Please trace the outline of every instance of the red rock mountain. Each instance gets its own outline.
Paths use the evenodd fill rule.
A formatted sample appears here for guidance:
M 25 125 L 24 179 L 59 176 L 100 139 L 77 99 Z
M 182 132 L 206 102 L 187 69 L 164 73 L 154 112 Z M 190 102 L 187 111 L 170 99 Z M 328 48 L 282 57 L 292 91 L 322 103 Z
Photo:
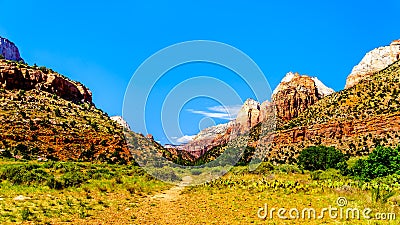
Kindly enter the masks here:
M 127 163 L 133 159 L 131 150 L 147 151 L 152 148 L 160 152 L 164 150 L 159 144 L 148 138 L 130 131 L 122 118 L 111 118 L 100 109 L 96 108 L 92 101 L 92 94 L 89 89 L 80 83 L 69 79 L 45 67 L 30 66 L 20 60 L 18 49 L 8 40 L 4 46 L 2 38 L 1 49 L 4 60 L 0 58 L 0 144 L 1 154 L 8 152 L 7 157 L 11 157 L 28 159 L 41 158 L 65 160 L 104 161 L 112 163 Z M 125 134 L 129 135 L 131 141 L 128 146 Z
M 333 93 L 334 91 L 324 85 L 316 78 L 298 74 L 290 72 L 284 78 L 278 86 L 273 93 L 273 102 L 276 108 L 277 117 L 283 121 L 287 121 L 298 116 L 302 112 L 322 98 Z
M 51 70 L 44 67 L 28 66 L 28 65 L 6 60 L 0 60 L 0 86 L 5 89 L 11 90 L 16 89 L 30 90 L 34 89 L 44 91 L 58 96 L 62 98 L 76 103 L 81 102 L 86 102 L 92 104 L 92 94 L 89 89 L 80 83 L 71 80 Z
M 364 74 L 360 77 L 350 75 L 348 79 L 348 88 L 325 97 L 319 100 L 290 120 L 282 122 L 277 126 L 277 130 L 271 132 L 267 126 L 255 126 L 250 130 L 251 139 L 248 145 L 256 149 L 255 154 L 263 153 L 267 160 L 274 163 L 293 163 L 301 150 L 309 146 L 321 145 L 328 146 L 333 146 L 345 153 L 358 156 L 367 155 L 378 146 L 397 147 L 400 141 L 400 97 L 399 93 L 400 87 L 400 60 L 386 62 L 387 67 L 375 72 L 376 68 L 381 68 L 383 63 L 388 59 L 387 54 L 376 54 L 373 60 L 363 60 L 370 57 L 371 53 L 368 53 L 357 68 L 364 64 Z M 215 158 L 224 151 L 224 145 L 219 148 L 214 148 L 199 160 L 206 162 Z M 296 99 L 303 99 L 302 102 L 306 102 L 300 93 L 294 99 L 292 94 L 287 94 L 291 100 L 283 99 L 283 103 L 294 103 Z M 290 110 L 286 110 L 281 116 L 291 117 Z M 301 82 L 303 86 L 308 86 L 309 81 Z M 295 91 L 290 88 L 284 93 L 292 93 Z M 249 158 L 247 152 L 247 157 L 241 160 L 246 163 Z M 392 43 L 391 48 L 398 45 Z M 307 101 L 312 103 L 312 98 Z
M 194 139 L 183 147 L 192 153 L 195 157 L 199 157 L 212 148 L 216 146 L 225 144 L 230 140 L 235 137 L 235 133 L 243 133 L 247 132 L 256 125 L 265 120 L 269 113 L 276 113 L 276 118 L 280 121 L 287 121 L 298 116 L 302 112 L 322 98 L 335 92 L 326 86 L 316 78 L 289 72 L 274 91 L 272 98 L 273 102 L 266 101 L 261 104 L 253 99 L 247 99 L 238 114 L 236 119 L 228 123 L 207 128 L 200 132 Z

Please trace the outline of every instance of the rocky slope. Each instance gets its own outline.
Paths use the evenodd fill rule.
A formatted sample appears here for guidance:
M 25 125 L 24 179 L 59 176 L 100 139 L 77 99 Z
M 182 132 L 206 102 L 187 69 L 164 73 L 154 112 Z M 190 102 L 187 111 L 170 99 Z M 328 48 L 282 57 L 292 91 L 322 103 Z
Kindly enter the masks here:
M 261 107 L 260 103 L 252 99 L 247 99 L 244 103 L 239 112 L 236 118 L 232 124 L 234 124 L 238 129 L 241 133 L 243 133 L 247 131 L 252 127 L 259 123 L 260 121 L 261 111 Z
M 125 129 L 118 121 L 113 120 L 106 114 L 89 102 L 77 102 L 68 100 L 40 89 L 8 89 L 0 88 L 0 148 L 17 158 L 32 159 L 36 158 L 62 160 L 104 161 L 111 163 L 124 163 L 133 162 L 131 151 L 136 148 L 144 151 L 148 149 L 154 149 L 159 152 L 165 151 L 159 144 L 141 135 Z M 124 135 L 129 133 L 132 146 L 128 146 Z
M 30 159 L 81 160 L 88 161 L 97 160 L 112 163 L 124 163 L 133 162 L 131 151 L 138 149 L 144 151 L 151 149 L 161 154 L 165 149 L 153 140 L 125 129 L 128 125 L 120 118 L 111 118 L 101 110 L 95 107 L 92 101 L 92 94 L 89 89 L 78 82 L 73 81 L 45 67 L 29 66 L 22 61 L 18 61 L 19 57 L 18 49 L 8 42 L 6 50 L 2 49 L 8 53 L 3 55 L 10 60 L 0 59 L 0 156 Z M 131 143 L 127 144 L 125 134 L 129 136 Z
M 367 78 L 374 73 L 379 71 L 387 67 L 396 61 L 400 59 L 400 39 L 392 42 L 389 46 L 385 46 L 374 49 L 366 54 L 360 62 L 359 64 L 354 67 L 351 73 L 346 80 L 346 84 L 345 88 L 351 88 L 362 80 Z
M 124 129 L 131 130 L 130 126 L 129 125 L 121 116 L 113 116 L 109 118 L 114 121 L 124 128 Z
M 249 134 L 253 137 L 249 143 L 250 152 L 254 153 L 255 148 L 263 150 L 266 155 L 266 159 L 275 163 L 293 163 L 301 150 L 308 146 L 318 145 L 333 146 L 350 155 L 367 155 L 378 145 L 396 147 L 400 141 L 400 97 L 399 93 L 400 87 L 400 60 L 396 62 L 383 70 L 373 74 L 351 88 L 327 96 L 308 108 L 297 117 L 279 126 L 276 132 L 269 133 L 262 130 L 260 124 L 252 128 Z M 216 158 L 227 148 L 222 145 L 216 147 L 206 154 L 201 160 L 206 162 Z
M 126 145 L 122 129 L 118 124 L 111 120 L 105 113 L 88 103 L 80 104 L 76 104 L 49 93 L 34 89 L 26 91 L 21 89 L 0 89 L 0 149 L 5 149 L 11 152 L 15 157 L 30 158 L 41 158 L 65 160 L 98 160 L 112 162 L 129 162 L 132 158 Z
M 289 72 L 282 80 L 273 93 L 272 102 L 266 101 L 261 104 L 253 99 L 246 100 L 238 114 L 236 119 L 228 123 L 215 126 L 206 129 L 202 131 L 191 141 L 185 146 L 186 150 L 190 152 L 197 158 L 209 150 L 216 146 L 225 144 L 230 140 L 235 137 L 234 133 L 242 134 L 248 132 L 255 126 L 264 120 L 270 114 L 275 114 L 279 124 L 296 117 L 302 112 L 322 98 L 335 92 L 326 86 L 316 78 Z
M 256 150 L 260 150 L 266 155 L 266 159 L 275 163 L 289 163 L 294 162 L 299 152 L 308 146 L 319 145 L 334 146 L 338 149 L 350 155 L 367 155 L 378 145 L 396 147 L 400 141 L 400 97 L 399 93 L 400 87 L 400 63 L 397 51 L 399 42 L 394 42 L 389 46 L 378 48 L 366 55 L 363 60 L 353 71 L 353 75 L 349 76 L 348 83 L 349 88 L 336 93 L 327 92 L 322 95 L 317 95 L 319 91 L 313 92 L 308 79 L 304 80 L 300 85 L 286 88 L 285 92 L 289 99 L 282 97 L 281 104 L 285 110 L 285 114 L 279 112 L 279 102 L 276 98 L 280 94 L 275 90 L 274 102 L 278 102 L 276 106 L 278 113 L 283 120 L 279 121 L 276 132 L 269 132 L 263 129 L 264 122 L 253 127 L 250 131 L 250 141 L 241 161 L 248 162 L 252 154 L 260 154 Z M 224 144 L 213 148 L 200 158 L 200 162 L 207 162 L 216 158 L 227 148 Z M 306 103 L 303 111 L 298 113 L 287 106 L 294 105 L 299 106 L 298 102 Z M 286 82 L 293 79 L 294 74 L 289 74 L 283 79 L 282 87 L 288 86 Z M 303 86 L 308 88 L 312 98 L 305 92 L 292 95 Z M 319 87 L 322 91 L 327 89 Z
M 191 141 L 184 145 L 183 145 L 182 149 L 184 149 L 184 151 L 188 152 L 193 156 L 196 158 L 201 156 L 207 149 L 211 148 L 216 145 L 219 145 L 224 143 L 224 142 L 220 140 L 225 140 L 228 132 L 229 128 L 232 127 L 232 123 L 225 123 L 227 124 L 222 124 L 210 127 L 203 130 L 198 133 Z
M 333 146 L 351 155 L 365 155 L 379 145 L 396 147 L 400 141 L 400 128 L 399 124 L 400 118 L 400 96 L 398 93 L 400 89 L 400 60 L 385 69 L 373 74 L 351 88 L 333 94 L 317 102 L 315 105 L 311 106 L 298 117 L 281 127 L 274 135 L 274 141 L 265 141 L 262 139 L 258 142 L 253 143 L 253 147 L 267 148 L 269 146 L 271 150 L 267 153 L 270 160 L 281 161 L 287 162 L 294 158 L 303 148 L 312 145 L 320 145 Z
M 51 70 L 44 67 L 30 66 L 26 64 L 5 60 L 0 60 L 0 85 L 3 89 L 12 90 L 16 89 L 29 90 L 34 89 L 47 92 L 58 96 L 64 99 L 77 103 L 86 102 L 92 104 L 92 95 L 91 91 L 79 82 L 72 81 L 65 77 Z
M 23 59 L 21 58 L 19 50 L 15 44 L 7 39 L 0 36 L 0 56 L 1 54 L 4 58 L 5 59 L 15 61 L 23 61 Z

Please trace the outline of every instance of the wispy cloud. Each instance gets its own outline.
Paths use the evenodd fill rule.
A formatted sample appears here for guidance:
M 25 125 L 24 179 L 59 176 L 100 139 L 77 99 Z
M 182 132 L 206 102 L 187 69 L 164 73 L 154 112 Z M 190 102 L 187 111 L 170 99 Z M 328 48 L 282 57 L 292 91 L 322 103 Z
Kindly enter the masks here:
M 241 108 L 241 105 L 235 105 L 231 106 L 218 106 L 208 107 L 207 109 L 208 111 L 199 110 L 189 109 L 187 111 L 191 112 L 191 113 L 203 115 L 207 117 L 214 118 L 222 119 L 227 120 L 231 120 L 235 119 L 237 115 Z
M 176 140 L 174 141 L 178 144 L 185 144 L 192 140 L 196 135 L 185 135 L 179 138 L 175 137 L 171 137 L 174 139 Z
M 187 109 L 187 111 L 192 113 L 201 115 L 212 118 L 224 119 L 225 120 L 231 120 L 235 119 L 242 106 L 240 105 L 234 105 L 232 106 L 217 106 L 209 107 L 208 106 L 207 111 L 201 110 Z M 175 144 L 184 144 L 189 142 L 197 135 L 185 135 L 181 137 L 170 137 L 174 140 Z

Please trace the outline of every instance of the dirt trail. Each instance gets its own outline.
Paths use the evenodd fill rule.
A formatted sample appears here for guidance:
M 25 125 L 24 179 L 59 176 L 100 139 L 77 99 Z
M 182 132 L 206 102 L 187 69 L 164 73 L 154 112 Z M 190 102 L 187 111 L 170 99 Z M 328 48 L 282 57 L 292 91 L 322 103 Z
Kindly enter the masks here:
M 157 194 L 151 197 L 153 199 L 157 199 L 161 200 L 168 201 L 176 200 L 179 196 L 186 186 L 189 186 L 193 179 L 189 176 L 185 176 L 187 177 L 183 177 L 181 182 L 178 185 L 171 188 L 159 194 Z

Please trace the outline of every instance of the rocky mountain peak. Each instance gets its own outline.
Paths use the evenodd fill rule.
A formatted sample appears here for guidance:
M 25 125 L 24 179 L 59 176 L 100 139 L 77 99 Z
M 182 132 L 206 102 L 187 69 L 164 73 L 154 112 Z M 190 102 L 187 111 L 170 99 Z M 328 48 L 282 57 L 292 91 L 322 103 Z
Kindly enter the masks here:
M 334 90 L 324 85 L 318 78 L 305 75 L 301 75 L 298 73 L 289 72 L 282 80 L 273 93 L 273 101 L 276 108 L 277 117 L 285 121 L 289 120 L 296 117 L 303 111 L 316 102 L 326 96 L 334 93 Z
M 245 102 L 239 112 L 235 121 L 235 124 L 239 127 L 241 131 L 246 131 L 260 122 L 259 120 L 260 112 L 260 103 L 257 101 L 253 99 L 249 98 Z
M 214 138 L 217 135 L 225 133 L 229 125 L 229 123 L 223 123 L 225 124 L 220 124 L 206 128 L 200 131 L 192 140 L 192 142 L 198 141 L 204 139 Z
M 290 72 L 287 73 L 281 81 L 281 83 L 284 82 L 290 82 L 293 78 L 297 76 L 297 77 L 301 75 L 297 72 L 294 73 L 290 71 Z
M 400 59 L 400 40 L 395 40 L 388 46 L 379 47 L 374 49 L 366 54 L 362 59 L 359 64 L 355 66 L 350 74 L 347 78 L 345 89 L 350 88 L 357 84 L 361 81 L 369 77 L 374 73 L 379 71 L 387 67 L 395 62 Z
M 322 98 L 335 92 L 334 91 L 334 90 L 330 88 L 325 85 L 316 77 L 312 77 L 305 75 L 300 75 L 297 71 L 296 73 L 290 72 L 288 72 L 281 81 L 279 85 L 277 86 L 273 92 L 273 96 L 274 95 L 281 90 L 286 88 L 289 86 L 296 86 L 297 84 L 297 89 L 301 90 L 303 88 L 302 84 L 304 83 L 303 80 L 308 80 L 310 79 L 314 81 L 314 84 L 317 89 L 317 92 L 320 98 Z
M 278 87 L 273 91 L 272 102 L 266 101 L 261 104 L 257 101 L 250 98 L 245 101 L 238 114 L 236 119 L 226 124 L 222 124 L 202 130 L 194 139 L 184 146 L 185 149 L 199 149 L 203 153 L 214 146 L 227 143 L 232 132 L 244 133 L 248 131 L 259 123 L 263 121 L 271 114 L 276 114 L 276 117 L 284 121 L 287 121 L 298 116 L 302 112 L 315 103 L 326 96 L 332 94 L 334 90 L 326 86 L 319 80 L 315 77 L 311 77 L 297 73 L 289 72 L 284 77 Z M 202 154 L 197 154 L 196 157 L 197 157 Z
M 334 93 L 335 91 L 331 88 L 328 87 L 324 84 L 316 77 L 312 77 L 311 79 L 313 80 L 317 89 L 318 93 L 320 99 L 324 98 L 324 97 Z
M 23 60 L 20 55 L 19 50 L 15 44 L 7 39 L 0 36 L 0 53 L 4 58 L 8 60 L 19 61 L 23 61 Z
M 118 124 L 125 129 L 130 130 L 131 130 L 131 129 L 128 123 L 120 116 L 113 116 L 109 118 L 114 121 Z
M 93 104 L 92 99 L 92 94 L 89 89 L 79 82 L 73 81 L 64 76 L 45 67 L 30 66 L 24 62 L 20 56 L 18 48 L 12 42 L 5 38 L 0 37 L 0 54 L 5 58 L 0 60 L 0 87 L 4 89 L 13 90 L 13 89 L 30 90 L 34 89 L 50 93 L 72 102 L 79 103 L 88 103 Z

